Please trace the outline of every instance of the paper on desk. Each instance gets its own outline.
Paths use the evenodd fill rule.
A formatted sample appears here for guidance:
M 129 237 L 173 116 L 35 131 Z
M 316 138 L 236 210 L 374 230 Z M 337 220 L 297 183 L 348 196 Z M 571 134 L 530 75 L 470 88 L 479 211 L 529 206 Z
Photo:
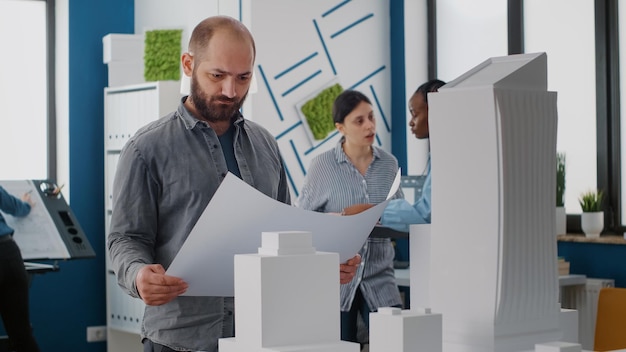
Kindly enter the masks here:
M 361 213 L 349 216 L 341 216 L 305 210 L 279 202 L 263 194 L 229 172 L 220 186 L 167 270 L 168 275 L 182 278 L 190 285 L 185 296 L 234 296 L 234 254 L 242 254 L 257 253 L 260 246 L 262 232 L 285 231 L 308 231 L 312 233 L 313 245 L 317 251 L 339 253 L 340 262 L 344 262 L 357 254 L 380 217 L 388 201 L 383 202 Z M 390 193 L 394 195 L 400 184 L 400 172 L 399 171 Z

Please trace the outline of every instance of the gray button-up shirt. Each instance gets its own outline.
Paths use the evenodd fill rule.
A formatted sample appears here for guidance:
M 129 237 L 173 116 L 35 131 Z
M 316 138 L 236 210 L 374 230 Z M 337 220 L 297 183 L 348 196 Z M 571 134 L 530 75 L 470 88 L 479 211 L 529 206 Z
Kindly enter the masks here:
M 340 213 L 346 207 L 360 203 L 368 203 L 377 204 L 385 200 L 398 171 L 398 165 L 396 157 L 373 145 L 373 159 L 364 177 L 350 161 L 342 149 L 343 137 L 333 149 L 320 154 L 312 160 L 296 206 L 309 210 Z M 362 258 L 361 265 L 352 281 L 340 287 L 342 311 L 349 311 L 357 289 L 361 290 L 368 305 L 373 312 L 379 307 L 385 307 L 401 305 L 402 301 L 396 284 L 393 263 L 395 252 L 389 238 L 370 238 L 363 246 L 359 252 Z M 392 198 L 404 198 L 401 187 Z
M 192 116 L 181 103 L 176 111 L 140 129 L 121 151 L 113 187 L 113 208 L 108 245 L 112 265 L 121 287 L 134 297 L 138 297 L 135 281 L 139 269 L 147 264 L 158 263 L 167 269 L 226 175 L 228 170 L 218 137 L 208 125 Z M 233 298 L 181 296 L 164 305 L 146 307 L 142 327 L 142 337 L 177 350 L 217 351 L 217 341 L 222 335 L 225 301 L 230 304 Z M 234 153 L 243 180 L 271 198 L 290 204 L 290 197 L 284 165 L 276 140 L 265 128 L 238 115 L 234 123 Z M 232 214 L 235 222 L 238 214 Z

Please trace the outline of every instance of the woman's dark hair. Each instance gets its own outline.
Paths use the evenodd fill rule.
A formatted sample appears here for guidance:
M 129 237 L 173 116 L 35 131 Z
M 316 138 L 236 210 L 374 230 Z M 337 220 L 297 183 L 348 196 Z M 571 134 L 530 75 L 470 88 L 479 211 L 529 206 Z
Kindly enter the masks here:
M 332 112 L 334 123 L 343 123 L 346 116 L 356 108 L 361 102 L 365 102 L 371 105 L 370 99 L 362 93 L 358 91 L 352 90 L 345 90 L 334 100 Z
M 427 93 L 433 92 L 437 92 L 439 88 L 446 84 L 446 83 L 442 81 L 437 79 L 433 79 L 433 80 L 428 81 L 419 86 L 415 92 L 414 95 L 419 94 L 421 94 L 426 104 L 428 103 L 427 97 Z

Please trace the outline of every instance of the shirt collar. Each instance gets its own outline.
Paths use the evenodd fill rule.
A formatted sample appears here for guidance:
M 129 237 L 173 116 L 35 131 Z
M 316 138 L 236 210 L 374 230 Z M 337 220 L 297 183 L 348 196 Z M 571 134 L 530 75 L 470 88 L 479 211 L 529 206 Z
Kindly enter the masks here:
M 344 142 L 346 137 L 342 136 L 334 148 L 335 157 L 336 157 L 338 163 L 346 162 L 350 161 L 349 160 L 342 147 L 343 142 Z M 380 157 L 380 152 L 376 146 L 372 145 L 373 155 L 373 160 L 381 158 Z
M 181 97 L 181 101 L 178 107 L 177 112 L 180 117 L 185 125 L 187 129 L 192 129 L 196 127 L 200 123 L 208 127 L 208 124 L 200 120 L 191 114 L 184 104 L 188 96 Z M 245 120 L 243 116 L 240 111 L 237 111 L 233 125 L 243 126 Z

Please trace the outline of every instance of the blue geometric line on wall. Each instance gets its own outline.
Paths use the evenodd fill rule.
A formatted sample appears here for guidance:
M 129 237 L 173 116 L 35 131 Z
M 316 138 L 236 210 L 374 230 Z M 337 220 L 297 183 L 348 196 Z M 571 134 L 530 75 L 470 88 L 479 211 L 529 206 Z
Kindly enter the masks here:
M 326 17 L 328 15 L 346 4 L 352 0 L 347 0 L 335 6 L 329 10 L 322 14 L 322 17 Z
M 290 67 L 282 72 L 278 74 L 274 77 L 275 80 L 279 78 L 297 67 L 309 60 L 318 55 L 318 52 L 314 52 L 314 53 L 310 55 L 304 59 Z
M 378 133 L 375 134 L 376 141 L 377 139 L 378 146 L 382 146 L 382 141 L 381 141 Z
M 309 154 L 322 145 L 331 139 L 340 132 L 336 131 L 335 131 L 328 137 L 326 139 L 315 146 L 305 151 L 304 155 L 308 155 Z
M 335 74 L 336 77 L 337 73 L 332 60 L 328 51 L 327 47 L 325 43 L 318 25 L 315 19 L 314 18 L 313 22 L 320 40 L 325 52 L 329 62 L 334 76 Z
M 292 141 L 294 140 L 290 140 L 289 142 L 300 166 L 302 172 L 306 177 L 306 170 L 301 159 L 294 142 Z
M 294 129 L 298 126 L 302 124 L 302 122 L 300 119 L 299 121 L 290 127 L 286 130 L 279 134 L 280 135 L 275 136 L 275 139 L 278 140 L 288 133 L 289 132 Z
M 321 69 L 317 71 L 297 84 L 283 93 L 282 94 L 281 96 L 284 97 L 292 92 L 310 80 L 316 76 L 322 73 Z
M 385 68 L 384 64 L 383 66 L 371 73 L 356 83 L 347 89 L 354 89 L 362 83 L 368 79 L 379 73 L 385 69 Z
M 372 14 L 371 12 L 370 14 L 360 19 L 344 28 L 335 33 L 330 36 L 331 39 L 333 39 L 341 34 L 346 31 L 357 25 L 366 20 L 374 16 L 373 12 Z
M 273 93 L 267 80 L 264 72 L 261 66 L 262 65 L 258 65 L 258 68 L 263 80 L 265 84 L 271 99 L 279 116 L 281 122 L 282 121 L 285 120 L 284 119 L 281 112 Z
M 239 0 L 239 21 L 242 22 L 242 0 Z
M 298 197 L 299 193 L 297 189 L 294 181 L 289 170 L 289 167 L 285 164 L 287 163 L 283 163 L 285 168 L 286 174 L 291 185 L 294 191 L 296 199 Z
M 387 130 L 387 132 L 391 132 L 391 129 L 387 120 L 384 113 L 379 100 L 374 89 L 372 85 L 370 85 L 370 89 L 373 96 L 376 104 L 378 108 L 380 115 L 384 123 Z

